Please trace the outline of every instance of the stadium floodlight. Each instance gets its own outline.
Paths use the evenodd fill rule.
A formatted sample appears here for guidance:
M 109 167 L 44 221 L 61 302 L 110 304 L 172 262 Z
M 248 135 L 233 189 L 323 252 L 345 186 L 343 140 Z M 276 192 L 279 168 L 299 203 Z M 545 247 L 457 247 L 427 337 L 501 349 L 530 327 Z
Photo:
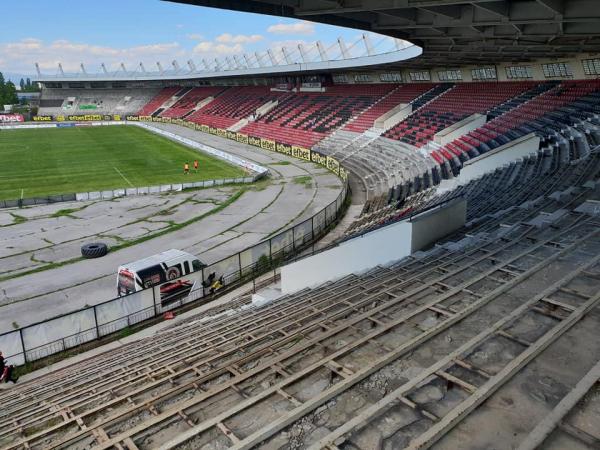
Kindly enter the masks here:
M 363 42 L 364 42 L 367 53 L 368 56 L 372 56 L 374 54 L 374 50 L 368 34 L 364 33 L 363 32 L 362 38 Z
M 322 61 L 326 61 L 329 59 L 326 51 L 321 41 L 319 39 L 316 44 L 321 60 Z
M 293 62 L 286 47 L 282 47 L 282 49 L 281 49 L 284 56 L 285 62 L 290 65 L 294 63 Z
M 307 57 L 306 51 L 303 44 L 301 42 L 299 45 L 298 43 L 298 48 L 302 61 L 302 62 L 306 63 L 308 62 Z
M 139 67 L 142 73 L 146 73 L 146 70 L 144 65 L 143 62 L 140 62 L 139 65 Z
M 41 71 L 39 65 L 38 61 L 37 63 L 36 61 L 35 66 L 38 77 L 41 77 Z
M 272 66 L 276 66 L 280 64 L 279 63 L 274 53 L 271 49 L 268 49 L 267 52 L 272 64 Z
M 62 77 L 63 75 L 64 77 L 64 71 L 62 65 L 63 64 L 59 62 L 58 65 L 58 70 Z
M 343 41 L 343 37 L 339 36 L 341 37 L 338 37 L 337 41 L 339 45 L 341 53 L 343 59 L 349 59 L 350 57 L 350 55 L 347 48 L 344 39 Z
M 104 74 L 107 75 L 108 73 L 105 63 L 101 63 L 101 69 Z
M 211 67 L 210 66 L 206 60 L 207 59 L 202 59 L 202 62 L 204 66 L 207 71 L 211 71 Z
M 252 65 L 250 57 L 248 54 L 244 54 L 243 56 L 246 62 L 246 64 L 248 68 L 252 68 Z
M 162 75 L 164 74 L 164 70 L 160 62 L 156 62 L 156 64 L 158 68 L 160 74 Z
M 264 67 L 265 65 L 261 55 L 257 52 L 254 52 L 255 57 L 257 61 L 257 63 L 259 67 Z
M 80 63 L 80 67 L 82 74 L 86 75 L 87 73 L 86 71 L 83 63 Z
M 243 63 L 238 55 L 234 55 L 233 58 L 236 65 L 237 69 L 241 69 L 245 68 L 245 66 L 244 61 Z
M 228 67 L 230 70 L 234 70 L 235 68 L 235 67 L 230 57 L 228 55 L 225 59 L 226 62 Z
M 171 63 L 175 71 L 175 72 L 179 72 L 180 71 L 180 67 L 177 61 L 175 60 L 173 60 L 172 63 Z
M 121 68 L 124 73 L 127 73 L 127 71 L 124 63 L 122 62 L 120 65 Z
M 190 72 L 195 72 L 197 71 L 195 63 L 191 60 L 191 59 L 187 61 L 188 67 L 190 68 Z
M 223 70 L 222 63 L 216 58 L 214 58 L 215 64 L 215 70 L 217 71 L 221 71 Z

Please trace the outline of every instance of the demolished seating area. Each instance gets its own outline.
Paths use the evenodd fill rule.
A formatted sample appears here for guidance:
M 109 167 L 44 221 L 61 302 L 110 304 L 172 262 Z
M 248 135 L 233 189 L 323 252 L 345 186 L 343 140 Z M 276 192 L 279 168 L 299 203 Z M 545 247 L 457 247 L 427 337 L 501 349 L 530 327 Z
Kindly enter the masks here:
M 435 134 L 475 113 L 485 113 L 488 109 L 507 101 L 525 91 L 534 87 L 534 82 L 514 82 L 492 83 L 475 82 L 455 85 L 415 113 L 385 133 L 386 137 L 402 141 L 420 148 L 431 141 Z M 484 91 L 486 95 L 481 95 Z

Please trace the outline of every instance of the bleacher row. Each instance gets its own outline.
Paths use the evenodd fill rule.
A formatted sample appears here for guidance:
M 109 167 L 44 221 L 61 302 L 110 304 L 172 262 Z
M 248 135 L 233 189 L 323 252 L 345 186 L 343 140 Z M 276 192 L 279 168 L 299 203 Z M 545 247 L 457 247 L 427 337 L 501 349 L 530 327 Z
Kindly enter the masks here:
M 502 82 L 379 84 L 329 85 L 322 91 L 282 91 L 263 86 L 216 87 L 167 87 L 157 93 L 138 110 L 138 114 L 185 119 L 198 124 L 237 131 L 252 136 L 310 148 L 338 158 L 364 182 L 369 202 L 365 208 L 364 213 L 373 212 L 375 204 L 384 206 L 438 184 L 441 180 L 456 176 L 465 161 L 533 132 L 544 138 L 596 114 L 599 108 L 600 83 L 597 79 L 560 82 Z M 488 120 L 485 125 L 442 146 L 431 141 L 436 133 L 474 114 L 486 115 Z M 374 128 L 376 119 L 402 104 L 412 104 L 412 114 L 386 130 Z M 569 139 L 574 139 L 580 152 L 585 150 L 582 135 L 572 129 Z M 110 104 L 118 104 L 116 97 Z
M 502 298 L 515 300 L 517 307 L 509 303 L 509 313 L 539 292 L 535 277 L 549 266 L 562 279 L 577 269 L 588 269 L 587 284 L 564 292 L 598 292 L 598 218 L 577 210 L 585 202 L 600 199 L 600 156 L 594 153 L 572 169 L 561 162 L 559 153 L 494 172 L 463 191 L 472 199 L 471 217 L 499 198 L 503 201 L 488 229 L 457 233 L 453 240 L 384 267 L 380 267 L 284 297 L 265 305 L 248 304 L 225 312 L 223 307 L 201 314 L 162 332 L 17 386 L 4 394 L 0 417 L 0 446 L 7 449 L 92 448 L 212 448 L 253 447 L 254 434 L 279 437 L 284 444 L 296 434 L 285 426 L 295 422 L 286 418 L 299 404 L 306 408 L 305 435 L 293 438 L 307 448 L 323 425 L 329 433 L 389 393 L 375 388 L 361 389 L 367 368 L 394 387 L 406 383 L 405 369 L 419 363 L 420 370 L 431 370 L 459 344 L 443 346 L 435 339 L 448 325 L 456 329 L 455 341 L 474 337 L 486 323 L 475 320 L 478 309 L 513 285 L 517 288 L 493 302 L 504 305 Z M 428 397 L 413 397 L 413 403 L 441 414 L 443 397 L 450 398 L 457 389 L 443 393 L 439 405 Z M 502 186 L 541 186 L 521 197 L 496 194 Z M 456 380 L 475 372 L 494 375 L 494 371 L 473 362 L 461 364 L 472 372 L 453 371 Z M 323 407 L 317 399 L 341 385 L 346 387 Z M 508 310 L 491 306 L 485 312 L 500 320 Z M 491 358 L 506 350 L 505 345 L 487 348 Z M 519 219 L 506 224 L 514 209 L 527 213 Z M 407 348 L 386 363 L 378 363 L 383 357 Z M 521 201 L 538 196 L 533 209 Z M 556 316 L 556 304 L 541 311 Z M 540 219 L 546 220 L 552 227 L 539 226 Z M 474 320 L 453 320 L 464 314 Z M 398 360 L 403 370 L 391 370 Z M 522 412 L 522 405 L 515 404 L 515 412 Z M 345 395 L 354 402 L 343 401 Z

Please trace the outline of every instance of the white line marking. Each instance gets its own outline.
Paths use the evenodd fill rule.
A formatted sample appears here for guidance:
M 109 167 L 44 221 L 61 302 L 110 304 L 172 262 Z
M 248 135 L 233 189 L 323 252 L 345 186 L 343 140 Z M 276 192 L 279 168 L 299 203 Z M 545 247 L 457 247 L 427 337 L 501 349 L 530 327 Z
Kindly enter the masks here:
M 113 166 L 113 167 L 115 170 L 132 188 L 135 187 L 121 172 L 119 169 Z

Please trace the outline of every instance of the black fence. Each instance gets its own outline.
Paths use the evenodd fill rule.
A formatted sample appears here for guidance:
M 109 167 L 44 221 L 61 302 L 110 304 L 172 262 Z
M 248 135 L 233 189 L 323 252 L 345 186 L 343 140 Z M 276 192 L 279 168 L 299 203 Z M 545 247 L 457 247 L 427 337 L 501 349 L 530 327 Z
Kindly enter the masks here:
M 96 305 L 78 310 L 18 329 L 0 335 L 0 347 L 11 364 L 18 365 L 41 359 L 107 336 L 186 305 L 198 305 L 212 300 L 222 293 L 254 280 L 302 254 L 314 253 L 314 243 L 322 237 L 337 223 L 348 199 L 349 187 L 346 181 L 341 191 L 336 199 L 312 217 L 270 238 L 233 255 L 211 264 L 203 269 L 175 280 L 122 297 L 118 297 Z

